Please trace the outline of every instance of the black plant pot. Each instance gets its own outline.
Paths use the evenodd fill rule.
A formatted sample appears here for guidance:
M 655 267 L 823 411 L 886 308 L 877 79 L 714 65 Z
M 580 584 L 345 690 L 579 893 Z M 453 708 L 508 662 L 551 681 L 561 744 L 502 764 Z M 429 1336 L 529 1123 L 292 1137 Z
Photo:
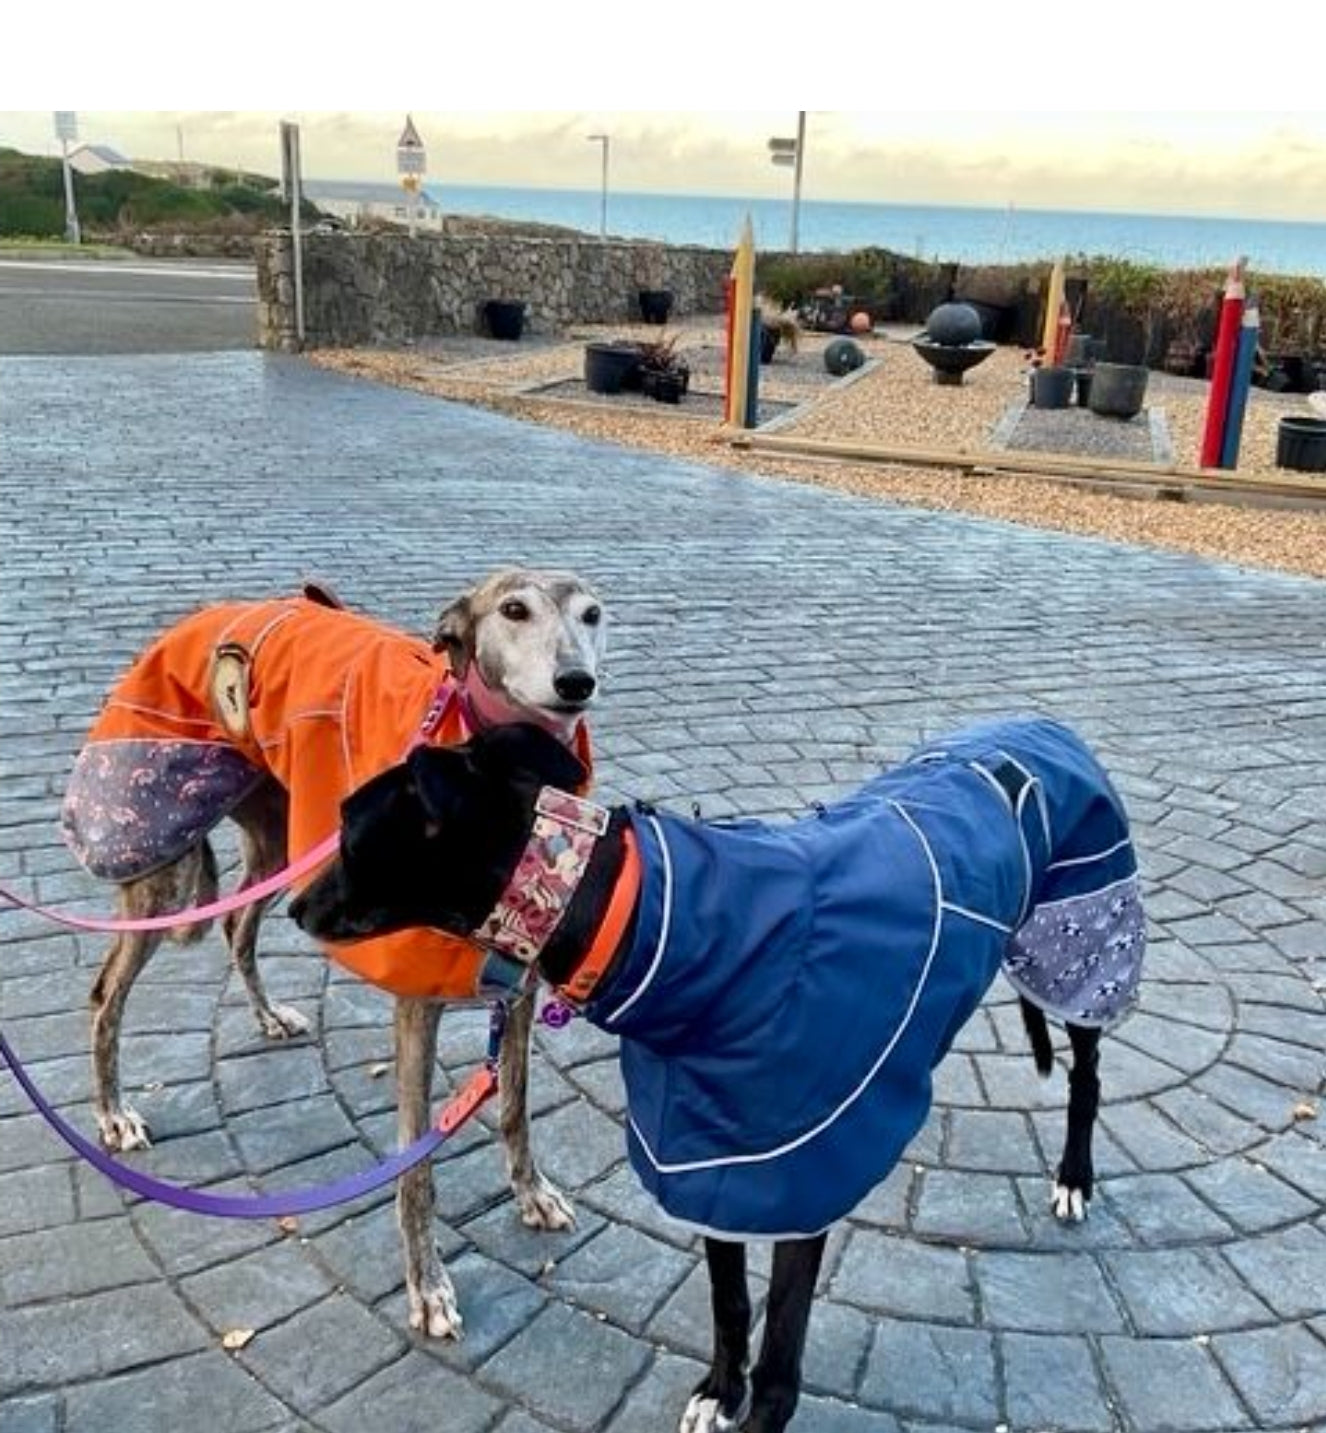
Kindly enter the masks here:
M 1277 436 L 1276 467 L 1311 472 L 1326 472 L 1326 419 L 1294 415 L 1280 419 Z
M 1059 409 L 1068 407 L 1074 394 L 1075 376 L 1071 369 L 1057 366 L 1038 368 L 1033 371 L 1031 381 L 1032 406 L 1041 409 Z
M 590 342 L 585 345 L 584 378 L 587 387 L 592 393 L 615 394 L 627 389 L 639 390 L 642 382 L 642 351 L 640 343 L 619 342 Z
M 518 341 L 522 336 L 526 313 L 526 304 L 520 301 L 487 300 L 483 307 L 484 319 L 490 336 L 495 339 Z
M 1113 363 L 1098 363 L 1095 368 L 1089 399 L 1090 411 L 1099 416 L 1115 417 L 1127 420 L 1136 416 L 1143 407 L 1150 372 L 1145 366 Z
M 779 329 L 766 325 L 762 325 L 760 336 L 760 362 L 767 365 L 771 362 L 781 340 L 781 335 Z
M 666 323 L 670 315 L 674 302 L 674 295 L 672 291 L 664 289 L 640 289 L 638 293 L 638 301 L 642 319 L 645 323 L 662 325 Z

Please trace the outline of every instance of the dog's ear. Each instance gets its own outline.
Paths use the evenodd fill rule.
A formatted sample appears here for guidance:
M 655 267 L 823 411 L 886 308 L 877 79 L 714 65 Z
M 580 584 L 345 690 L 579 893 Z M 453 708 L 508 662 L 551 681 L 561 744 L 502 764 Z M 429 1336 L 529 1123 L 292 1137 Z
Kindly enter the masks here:
M 444 828 L 462 816 L 467 798 L 474 788 L 477 774 L 467 746 L 437 748 L 420 745 L 408 755 L 405 765 L 426 819 Z
M 532 775 L 536 783 L 574 792 L 587 783 L 588 773 L 584 765 L 562 741 L 537 725 L 526 723 L 504 723 L 482 731 L 468 745 L 476 768 L 504 779 L 520 774 Z
M 464 676 L 474 652 L 475 624 L 473 606 L 469 594 L 463 594 L 447 606 L 440 615 L 433 639 L 433 651 L 447 653 L 452 670 L 459 679 Z

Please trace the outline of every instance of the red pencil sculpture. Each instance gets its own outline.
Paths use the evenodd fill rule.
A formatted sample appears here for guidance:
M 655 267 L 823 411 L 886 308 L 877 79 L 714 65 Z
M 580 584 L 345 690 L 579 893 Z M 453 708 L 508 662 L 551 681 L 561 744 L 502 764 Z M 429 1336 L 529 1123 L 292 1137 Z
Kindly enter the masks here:
M 1212 378 L 1199 459 L 1200 467 L 1219 468 L 1228 412 L 1230 391 L 1238 348 L 1240 328 L 1245 298 L 1243 275 L 1244 260 L 1240 258 L 1231 266 L 1225 286 L 1219 317 Z

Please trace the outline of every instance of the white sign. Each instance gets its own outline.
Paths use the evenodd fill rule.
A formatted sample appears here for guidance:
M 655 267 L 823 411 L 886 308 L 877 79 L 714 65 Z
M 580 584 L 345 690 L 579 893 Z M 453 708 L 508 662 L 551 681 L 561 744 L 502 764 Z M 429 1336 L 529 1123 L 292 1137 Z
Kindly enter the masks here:
M 397 155 L 399 175 L 423 175 L 426 171 L 426 153 L 421 149 L 413 149 L 399 148 Z
M 57 138 L 63 142 L 74 142 L 78 139 L 77 128 L 77 112 L 54 112 L 55 133 Z

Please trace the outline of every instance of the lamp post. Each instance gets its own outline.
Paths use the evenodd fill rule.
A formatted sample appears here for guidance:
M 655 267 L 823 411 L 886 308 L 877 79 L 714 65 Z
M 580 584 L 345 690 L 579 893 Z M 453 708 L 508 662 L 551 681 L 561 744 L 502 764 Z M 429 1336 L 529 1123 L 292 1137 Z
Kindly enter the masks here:
M 587 136 L 588 142 L 599 142 L 601 146 L 601 190 L 600 213 L 600 240 L 606 239 L 609 174 L 609 159 L 610 135 L 606 133 L 597 133 Z
M 76 205 L 69 145 L 77 140 L 77 112 L 54 112 L 55 130 L 62 147 L 63 174 L 66 214 L 66 240 L 76 245 L 81 243 L 81 234 Z
M 797 132 L 795 138 L 785 137 L 770 138 L 768 146 L 772 163 L 777 166 L 793 167 L 794 173 L 790 239 L 790 252 L 797 253 L 799 241 L 799 211 L 802 182 L 806 111 L 798 112 Z

